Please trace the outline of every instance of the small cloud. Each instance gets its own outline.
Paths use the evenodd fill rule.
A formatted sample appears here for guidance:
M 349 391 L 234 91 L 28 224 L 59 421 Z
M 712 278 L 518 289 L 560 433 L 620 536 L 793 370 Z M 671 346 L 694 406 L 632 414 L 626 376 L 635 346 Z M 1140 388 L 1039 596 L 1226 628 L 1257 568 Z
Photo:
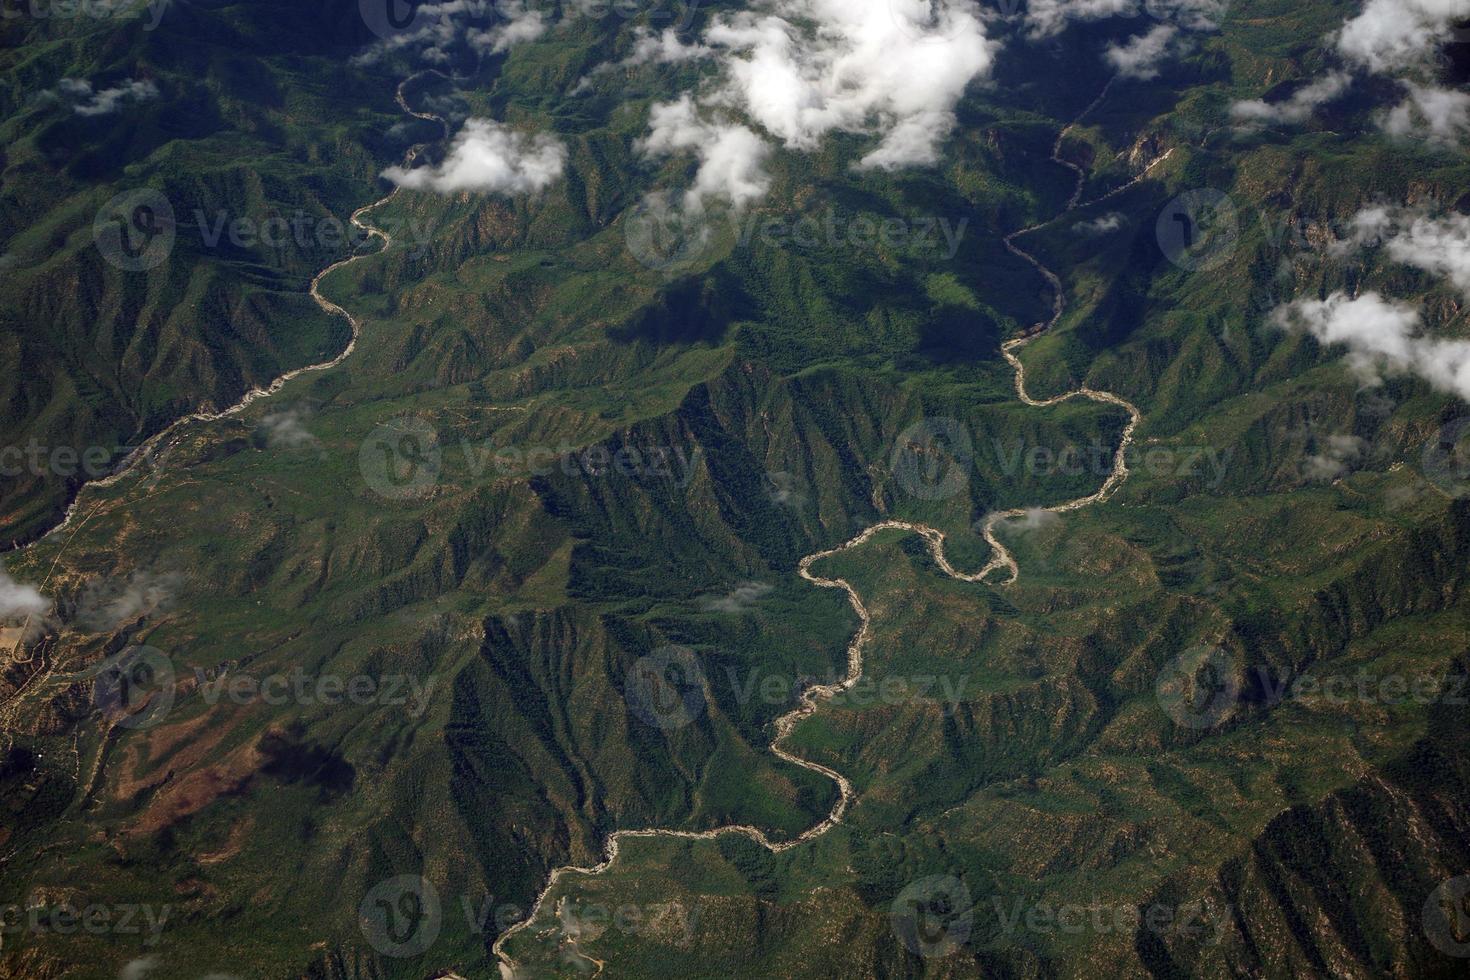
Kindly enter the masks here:
M 1122 77 L 1147 80 L 1158 76 L 1162 62 L 1179 50 L 1179 29 L 1171 24 L 1159 24 L 1147 33 L 1133 38 L 1123 45 L 1114 44 L 1109 46 L 1105 54 L 1106 59 Z
M 643 26 L 635 28 L 633 51 L 620 61 L 603 63 L 594 68 L 578 82 L 570 94 L 579 95 L 591 89 L 593 79 L 621 69 L 628 69 L 650 63 L 659 64 L 673 64 L 713 56 L 714 49 L 701 43 L 685 43 L 675 28 L 667 28 L 660 34 L 656 35 Z
M 72 104 L 74 113 L 83 116 L 97 116 L 109 114 L 119 110 L 127 101 L 140 102 L 157 98 L 160 93 L 155 83 L 150 80 L 126 80 L 115 86 L 96 92 L 89 80 L 63 78 L 55 89 L 44 93 L 47 97 Z
M 559 141 L 545 134 L 524 134 L 491 119 L 470 118 L 454 138 L 446 158 L 440 165 L 411 169 L 395 166 L 383 171 L 384 177 L 405 188 L 449 194 L 463 191 L 514 194 L 542 191 L 562 175 L 567 156 L 567 150 Z
M 257 435 L 264 440 L 265 446 L 272 449 L 291 449 L 319 445 L 319 440 L 305 428 L 304 421 L 310 413 L 298 406 L 266 414 L 259 422 L 257 428 Z
M 763 478 L 768 499 L 779 506 L 799 508 L 805 505 L 806 496 L 797 489 L 801 485 L 795 475 L 784 471 L 768 471 Z
M 50 609 L 52 604 L 33 586 L 15 581 L 4 568 L 0 565 L 0 620 L 28 618 L 45 615 Z
M 1027 509 L 1022 516 L 1009 518 L 1000 526 L 1009 534 L 1025 534 L 1045 529 L 1057 525 L 1062 521 L 1060 515 L 1052 511 L 1037 507 Z
M 1432 143 L 1448 146 L 1457 145 L 1470 131 L 1470 93 L 1429 86 L 1423 86 L 1407 81 L 1403 85 L 1407 95 L 1402 102 L 1382 117 L 1383 130 L 1394 136 L 1426 140 Z
M 1361 459 L 1368 444 L 1360 438 L 1349 434 L 1334 434 L 1327 437 L 1319 453 L 1306 457 L 1303 466 L 1303 475 L 1306 479 L 1318 482 L 1332 482 L 1350 473 L 1355 463 Z
M 706 611 L 730 614 L 738 614 L 746 612 L 757 602 L 773 590 L 773 586 L 766 583 L 751 581 L 741 584 L 728 594 L 721 596 L 708 596 L 700 598 L 700 607 Z
M 119 980 L 142 980 L 160 965 L 160 959 L 154 955 L 131 960 L 124 966 L 119 974 Z
M 1244 126 L 1250 127 L 1273 123 L 1298 124 L 1307 121 L 1320 106 L 1333 101 L 1345 94 L 1352 84 L 1352 75 L 1343 71 L 1335 71 L 1298 89 L 1286 100 L 1270 104 L 1262 100 L 1237 101 L 1231 108 L 1231 115 Z
M 167 608 L 171 603 L 183 577 L 176 573 L 160 574 L 142 570 L 133 573 L 125 580 L 103 578 L 88 584 L 78 601 L 73 618 L 77 625 L 91 632 L 110 632 L 147 614 Z
M 1124 216 L 1118 212 L 1111 212 L 1090 220 L 1076 223 L 1072 228 L 1075 232 L 1088 237 L 1098 237 L 1112 233 L 1121 229 L 1124 223 Z

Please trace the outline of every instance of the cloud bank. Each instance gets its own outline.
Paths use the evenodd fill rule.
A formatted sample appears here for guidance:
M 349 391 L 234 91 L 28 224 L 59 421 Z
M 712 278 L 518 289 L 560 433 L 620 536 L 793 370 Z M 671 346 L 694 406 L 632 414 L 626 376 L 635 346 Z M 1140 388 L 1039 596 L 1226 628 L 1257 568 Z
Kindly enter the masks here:
M 1299 299 L 1275 310 L 1272 320 L 1280 328 L 1309 333 L 1324 344 L 1346 346 L 1349 365 L 1367 384 L 1379 384 L 1384 376 L 1412 374 L 1429 382 L 1433 387 L 1470 401 L 1470 341 L 1436 338 L 1425 334 L 1421 312 L 1413 305 L 1370 291 L 1353 298 L 1338 290 L 1323 300 Z M 1437 219 L 1406 209 L 1379 207 L 1361 210 L 1352 221 L 1353 235 L 1335 248 L 1340 255 L 1371 247 L 1383 247 L 1391 259 L 1446 279 L 1470 300 L 1470 216 L 1459 214 Z
M 1353 298 L 1338 290 L 1323 300 L 1299 299 L 1276 311 L 1272 321 L 1284 329 L 1309 333 L 1325 345 L 1346 345 L 1348 364 L 1365 383 L 1379 385 L 1385 376 L 1413 374 L 1429 382 L 1435 388 L 1470 401 L 1470 341 L 1438 339 L 1423 334 L 1420 312 L 1408 303 L 1389 299 L 1370 291 Z
M 990 72 L 996 50 L 972 4 L 958 0 L 908 0 L 856 3 L 847 0 L 757 0 L 752 9 L 716 16 L 698 43 L 686 44 L 670 34 L 641 37 L 632 57 L 624 62 L 712 57 L 717 63 L 716 74 L 706 89 L 651 108 L 649 135 L 639 143 L 644 154 L 657 158 L 681 151 L 694 151 L 701 165 L 685 203 L 696 208 L 715 197 L 742 206 L 764 195 L 769 182 L 763 169 L 772 138 L 791 151 L 811 152 L 835 132 L 877 136 L 878 143 L 856 164 L 861 169 L 893 170 L 938 163 L 941 145 L 955 128 L 955 108 L 969 84 Z
M 1380 117 L 1381 126 L 1391 135 L 1424 139 L 1438 143 L 1456 143 L 1470 132 L 1470 95 L 1435 85 L 1441 46 L 1451 39 L 1456 22 L 1470 17 L 1470 0 L 1367 0 L 1361 11 L 1327 39 L 1349 69 L 1396 79 L 1406 92 L 1403 101 Z M 1318 107 L 1342 95 L 1352 83 L 1352 73 L 1338 70 L 1300 90 L 1288 102 L 1270 106 L 1259 99 L 1235 104 L 1231 113 L 1246 124 L 1306 122 Z
M 1304 86 L 1283 102 L 1267 103 L 1263 100 L 1250 100 L 1235 103 L 1231 109 L 1232 116 L 1242 123 L 1254 125 L 1272 123 L 1299 124 L 1311 118 L 1317 108 L 1342 96 L 1351 87 L 1352 77 L 1349 72 L 1337 70 Z

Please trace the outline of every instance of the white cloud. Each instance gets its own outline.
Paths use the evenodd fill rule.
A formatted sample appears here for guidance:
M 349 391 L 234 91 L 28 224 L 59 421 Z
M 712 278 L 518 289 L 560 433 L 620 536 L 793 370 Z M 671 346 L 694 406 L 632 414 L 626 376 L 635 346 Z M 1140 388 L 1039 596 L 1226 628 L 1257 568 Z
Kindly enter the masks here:
M 666 156 L 679 151 L 693 151 L 701 161 L 694 185 L 685 195 L 685 206 L 698 212 L 710 198 L 723 198 L 739 208 L 764 196 L 769 186 L 769 178 L 764 169 L 764 161 L 771 148 L 746 126 L 726 122 L 712 122 L 702 118 L 689 94 L 674 102 L 653 105 L 650 114 L 650 134 L 637 143 L 638 150 L 652 157 Z
M 451 59 L 451 52 L 461 44 L 480 54 L 500 54 L 517 44 L 538 39 L 549 29 L 545 14 L 539 10 L 533 10 L 527 0 L 447 0 L 441 3 L 425 3 L 416 8 L 412 23 L 404 30 L 373 44 L 352 60 L 359 65 L 372 64 L 391 54 L 404 53 L 421 61 L 437 65 L 447 64 Z
M 1456 22 L 1470 17 L 1470 0 L 1367 0 L 1360 13 L 1345 20 L 1342 28 L 1329 37 L 1337 52 L 1351 68 L 1398 79 L 1407 93 L 1402 103 L 1380 116 L 1380 123 L 1388 133 L 1452 145 L 1470 133 L 1470 94 L 1439 88 L 1431 83 L 1439 68 L 1440 47 L 1453 38 Z M 1257 100 L 1235 103 L 1231 113 L 1245 124 L 1305 122 L 1318 106 L 1340 96 L 1351 84 L 1350 74 L 1337 70 L 1305 87 L 1284 103 L 1273 105 Z
M 1385 115 L 1382 121 L 1384 129 L 1392 135 L 1422 139 L 1441 144 L 1456 144 L 1470 132 L 1470 94 L 1431 86 L 1423 86 L 1405 80 L 1406 99 Z
M 15 581 L 4 568 L 0 566 L 0 619 L 8 619 L 44 615 L 51 609 L 51 602 L 42 595 L 35 587 Z
M 1276 310 L 1272 321 L 1283 329 L 1305 331 L 1326 345 L 1346 345 L 1349 365 L 1368 384 L 1378 384 L 1384 375 L 1416 374 L 1436 388 L 1470 401 L 1470 341 L 1440 339 L 1423 335 L 1420 313 L 1409 304 L 1384 298 L 1376 292 L 1367 292 L 1354 298 L 1338 290 L 1323 300 L 1299 299 Z
M 1457 143 L 1470 132 L 1470 94 L 1437 87 L 1431 83 L 1438 69 L 1440 48 L 1453 37 L 1456 22 L 1470 17 L 1470 0 L 1368 0 L 1359 16 L 1347 20 L 1336 36 L 1337 50 L 1349 63 L 1376 74 L 1398 76 L 1407 94 L 1402 102 L 1380 118 L 1383 128 L 1392 135 L 1417 138 L 1445 144 Z
M 633 51 L 617 65 L 627 67 L 650 63 L 677 63 L 709 56 L 713 51 L 701 43 L 685 43 L 674 28 L 667 28 L 660 34 L 654 35 L 645 27 L 640 26 L 635 30 Z
M 955 128 L 955 108 L 968 86 L 991 71 L 997 44 L 987 37 L 974 0 L 753 0 L 752 9 L 716 16 L 698 43 L 685 43 L 671 30 L 657 36 L 642 31 L 629 58 L 594 69 L 593 74 L 648 61 L 673 62 L 709 57 L 718 60 L 716 73 L 704 90 L 652 107 L 649 135 L 638 144 L 651 157 L 692 150 L 701 160 L 694 187 L 686 194 L 685 206 L 700 209 L 710 198 L 723 197 L 742 207 L 764 195 L 770 183 L 763 166 L 770 149 L 760 130 L 794 151 L 814 151 L 834 131 L 878 136 L 878 143 L 858 163 L 859 169 L 895 169 L 934 164 L 940 159 L 939 146 Z
M 1105 53 L 1106 59 L 1122 76 L 1144 80 L 1156 77 L 1159 73 L 1159 65 L 1177 49 L 1179 29 L 1171 24 L 1159 24 L 1145 34 L 1134 37 L 1125 44 L 1114 44 L 1109 46 Z
M 502 53 L 517 44 L 536 40 L 546 33 L 548 27 L 544 15 L 539 11 L 530 10 L 521 0 L 502 0 L 496 6 L 508 20 L 487 29 L 469 29 L 466 35 L 469 44 L 478 50 L 494 54 Z
M 1436 338 L 1425 334 L 1421 312 L 1413 305 L 1370 291 L 1353 298 L 1338 290 L 1324 300 L 1300 299 L 1277 309 L 1271 318 L 1279 327 L 1308 332 L 1325 344 L 1346 345 L 1350 367 L 1368 383 L 1378 383 L 1384 375 L 1414 374 L 1437 388 L 1470 401 L 1470 341 Z M 1456 213 L 1437 219 L 1414 209 L 1375 206 L 1361 210 L 1350 222 L 1351 234 L 1332 248 L 1339 257 L 1369 247 L 1382 247 L 1393 260 L 1446 279 L 1470 299 L 1470 216 Z
M 1470 0 L 1368 0 L 1361 13 L 1347 21 L 1337 36 L 1337 48 L 1344 57 L 1374 73 L 1389 74 L 1430 66 L 1438 47 L 1449 39 L 1454 22 L 1470 16 Z
M 701 43 L 685 43 L 674 28 L 668 28 L 656 36 L 645 27 L 640 26 L 635 29 L 633 49 L 628 56 L 619 61 L 601 64 L 591 70 L 572 91 L 571 95 L 577 95 L 591 88 L 592 79 L 620 69 L 626 69 L 650 63 L 661 64 L 681 63 L 709 56 L 713 53 L 712 49 Z
M 1352 86 L 1352 75 L 1344 71 L 1332 71 L 1326 75 L 1298 89 L 1286 100 L 1276 103 L 1267 103 L 1263 100 L 1238 101 L 1230 107 L 1232 116 L 1246 124 L 1286 123 L 1299 124 L 1309 119 L 1317 108 L 1340 97 Z
M 1092 21 L 1116 17 L 1133 18 L 1148 15 L 1190 31 L 1215 30 L 1228 5 L 1228 0 L 1029 0 L 1026 17 L 1029 35 L 1033 38 L 1049 37 L 1059 33 L 1072 21 Z
M 151 972 L 159 966 L 160 962 L 159 958 L 155 956 L 149 956 L 131 960 L 123 967 L 119 975 L 119 980 L 143 980 Z
M 1332 250 L 1340 256 L 1368 247 L 1385 247 L 1393 260 L 1448 279 L 1470 300 L 1470 215 L 1455 213 L 1439 218 L 1431 218 L 1421 210 L 1380 206 L 1361 209 L 1350 222 L 1351 236 L 1336 244 Z
M 929 0 L 901 0 L 854 3 L 849 0 L 763 0 L 755 10 L 718 18 L 705 33 L 704 43 L 724 53 L 723 82 L 708 102 L 739 109 L 792 150 L 813 150 L 831 132 L 881 133 L 881 141 L 859 166 L 891 169 L 937 162 L 939 145 L 953 130 L 955 106 L 970 83 L 991 71 L 996 43 L 986 38 L 982 23 L 970 5 L 959 0 L 938 0 L 932 12 Z
M 1060 523 L 1061 517 L 1056 512 L 1037 507 L 1026 509 L 1023 515 L 1008 518 L 1000 525 L 1000 529 L 1009 534 L 1024 534 L 1045 529 Z
M 456 135 L 445 159 L 440 165 L 411 169 L 395 166 L 383 171 L 383 176 L 405 188 L 450 193 L 464 191 L 516 194 L 540 191 L 562 176 L 567 156 L 566 149 L 559 141 L 545 134 L 530 135 L 512 130 L 493 120 L 470 118 Z
M 119 110 L 126 101 L 141 102 L 156 98 L 160 93 L 155 83 L 150 80 L 125 80 L 117 85 L 97 92 L 90 81 L 80 79 L 64 78 L 58 84 L 57 89 L 45 94 L 72 103 L 74 112 L 78 115 L 91 117 L 109 114 Z
M 1331 434 L 1323 440 L 1318 453 L 1307 456 L 1304 461 L 1303 476 L 1312 481 L 1330 482 L 1347 475 L 1355 463 L 1361 459 L 1367 447 L 1367 443 L 1359 437 L 1349 434 Z
M 309 413 L 299 406 L 272 412 L 262 417 L 256 429 L 262 435 L 268 448 L 283 448 L 288 449 L 316 445 L 320 442 L 311 432 L 306 429 L 304 423 Z
M 1109 234 L 1120 229 L 1124 223 L 1123 215 L 1119 212 L 1110 212 L 1089 221 L 1079 222 L 1073 226 L 1078 233 L 1089 237 L 1096 237 Z
M 1139 12 L 1139 0 L 1032 0 L 1027 6 L 1026 20 L 1029 34 L 1034 38 L 1047 37 L 1059 33 L 1072 21 L 1087 21 L 1118 17 L 1136 17 Z
M 1454 214 L 1439 220 L 1419 215 L 1403 230 L 1387 239 L 1387 246 L 1390 256 L 1395 260 L 1449 279 L 1470 299 L 1470 215 Z
M 144 614 L 165 608 L 171 603 L 183 577 L 175 573 L 158 574 L 145 570 L 133 572 L 126 580 L 114 579 L 102 579 L 90 582 L 78 600 L 74 618 L 78 625 L 92 632 L 110 632 Z
M 774 587 L 770 584 L 753 581 L 749 581 L 741 584 L 728 594 L 719 596 L 707 596 L 700 599 L 700 607 L 708 611 L 730 614 L 740 614 L 749 610 L 760 600 L 772 591 Z

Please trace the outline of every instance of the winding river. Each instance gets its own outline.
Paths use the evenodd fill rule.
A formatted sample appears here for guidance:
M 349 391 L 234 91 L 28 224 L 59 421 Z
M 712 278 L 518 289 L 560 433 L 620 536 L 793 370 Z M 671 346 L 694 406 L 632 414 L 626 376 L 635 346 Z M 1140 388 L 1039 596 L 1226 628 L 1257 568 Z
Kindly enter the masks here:
M 1009 576 L 1003 584 L 1014 584 L 1020 572 L 1016 560 L 996 535 L 996 528 L 1006 520 L 1027 515 L 1025 508 L 990 513 L 983 523 L 983 535 L 993 555 L 978 573 L 961 573 L 946 558 L 943 532 L 926 525 L 898 520 L 879 521 L 840 546 L 803 557 L 797 568 L 801 577 L 816 586 L 843 590 L 861 623 L 847 649 L 847 675 L 841 682 L 804 688 L 796 708 L 774 720 L 775 735 L 768 748 L 778 758 L 831 779 L 838 788 L 838 798 L 825 819 L 789 840 L 773 841 L 761 829 L 747 825 L 730 825 L 699 832 L 654 828 L 613 831 L 606 839 L 603 861 L 593 866 L 566 865 L 553 869 L 526 918 L 503 933 L 491 948 L 503 978 L 514 978 L 517 967 L 504 948 L 512 938 L 535 922 L 551 892 L 567 874 L 600 875 L 617 860 L 621 840 L 654 837 L 708 841 L 728 834 L 744 835 L 775 854 L 814 840 L 842 821 L 855 795 L 850 782 L 843 774 L 789 752 L 782 746 L 798 724 L 816 711 L 820 703 L 854 687 L 863 677 L 863 651 L 871 637 L 871 617 L 854 587 L 845 580 L 819 577 L 810 570 L 816 562 L 864 544 L 881 531 L 899 530 L 921 535 L 939 568 L 949 577 L 975 583 L 1004 568 Z M 1126 458 L 1142 416 L 1137 408 L 1119 395 L 1085 386 L 1050 398 L 1036 400 L 1026 391 L 1024 367 L 1016 352 L 1057 323 L 1065 311 L 1065 293 L 1059 276 L 1017 245 L 1015 240 L 1050 223 L 1045 222 L 1013 232 L 1004 239 L 1005 248 L 1037 269 L 1052 287 L 1054 298 L 1052 317 L 1027 335 L 1004 342 L 1001 352 L 1013 369 L 1017 398 L 1030 407 L 1049 407 L 1077 397 L 1123 408 L 1130 416 L 1116 452 L 1112 471 L 1098 492 L 1044 509 L 1059 514 L 1106 501 L 1129 477 Z M 177 419 L 130 453 L 112 474 L 81 487 L 61 521 L 36 540 L 36 544 L 72 524 L 87 489 L 111 486 L 156 452 L 184 425 L 225 419 L 276 393 L 297 376 L 336 368 L 354 352 L 361 330 L 359 319 L 321 294 L 320 282 L 332 272 L 379 252 L 354 254 L 322 269 L 310 282 L 310 295 L 325 312 L 346 318 L 352 334 L 345 348 L 332 359 L 291 370 L 262 388 L 253 388 L 228 408 L 213 412 L 196 412 Z M 1111 84 L 1061 132 L 1052 148 L 1051 160 L 1076 173 L 1076 186 L 1062 214 L 1097 203 L 1132 186 L 1172 153 L 1166 152 L 1125 185 L 1085 205 L 1079 203 L 1086 178 L 1081 168 L 1060 156 L 1066 135 L 1107 96 Z M 364 217 L 395 198 L 400 187 L 385 196 L 354 211 L 350 223 L 388 248 L 393 244 L 390 233 L 365 221 Z M 448 127 L 443 117 L 410 108 L 403 91 L 424 72 L 401 81 L 394 96 L 404 113 Z M 418 144 L 408 151 L 403 165 L 410 166 L 427 144 Z
M 894 519 L 876 523 L 842 545 L 803 557 L 798 566 L 798 575 L 818 587 L 842 589 L 861 622 L 847 649 L 847 675 L 842 682 L 806 687 L 793 710 L 775 719 L 770 751 L 783 760 L 831 779 L 839 789 L 838 797 L 827 817 L 791 840 L 771 841 L 764 831 L 748 825 L 728 825 L 700 832 L 655 828 L 612 831 L 606 839 L 603 861 L 593 866 L 566 865 L 553 869 L 527 916 L 501 934 L 491 949 L 504 980 L 515 980 L 517 966 L 504 949 L 509 940 L 534 923 L 555 886 L 567 875 L 598 875 L 609 869 L 618 857 L 621 840 L 654 837 L 708 841 L 728 834 L 744 835 L 775 854 L 814 840 L 841 822 L 855 795 L 849 780 L 839 772 L 788 752 L 782 745 L 801 721 L 816 712 L 819 703 L 854 687 L 863 677 L 863 651 L 871 636 L 871 617 L 855 588 L 843 578 L 829 579 L 812 574 L 812 564 L 864 544 L 883 530 L 901 530 L 921 536 L 940 570 L 953 579 L 977 583 L 1001 568 L 1010 573 L 1003 585 L 1016 582 L 1020 570 L 1014 557 L 996 535 L 996 526 L 1009 519 L 1026 516 L 1032 509 L 1022 508 L 990 513 L 983 523 L 983 535 L 992 550 L 992 558 L 978 573 L 963 573 L 954 568 L 945 554 L 943 531 L 922 524 Z M 1031 407 L 1048 407 L 1079 397 L 1124 409 L 1130 415 L 1114 457 L 1114 467 L 1100 489 L 1089 496 L 1039 509 L 1055 513 L 1074 511 L 1107 500 L 1129 477 L 1126 458 L 1142 416 L 1138 408 L 1119 395 L 1085 386 L 1050 398 L 1035 399 L 1026 391 L 1024 366 L 1016 351 L 1057 324 L 1065 310 L 1065 293 L 1060 278 L 1031 254 L 1018 247 L 1014 240 L 1052 222 L 1043 222 L 1008 234 L 1003 241 L 1007 249 L 1036 268 L 1050 284 L 1054 297 L 1052 317 L 1024 336 L 1006 341 L 1000 350 L 1013 370 L 1018 400 Z M 1123 192 L 1144 178 L 1173 153 L 1167 150 L 1127 183 L 1091 201 L 1080 203 L 1085 181 L 1084 170 L 1061 156 L 1062 144 L 1069 133 L 1105 99 L 1113 84 L 1109 81 L 1097 98 L 1060 132 L 1052 148 L 1051 160 L 1075 172 L 1077 182 L 1065 208 L 1057 217 L 1082 207 L 1089 207 Z M 603 963 L 592 960 L 600 974 Z
M 79 512 L 83 497 L 87 490 L 111 486 L 130 473 L 141 462 L 154 456 L 183 427 L 193 423 L 207 423 L 235 416 L 251 405 L 279 393 L 289 381 L 305 374 L 329 370 L 341 364 L 354 352 L 360 335 L 360 321 L 348 311 L 324 297 L 320 291 L 321 281 L 334 271 L 385 250 L 392 245 L 392 237 L 388 232 L 364 221 L 362 217 L 393 200 L 402 188 L 397 186 L 389 194 L 354 211 L 350 217 L 350 223 L 368 236 L 382 240 L 382 249 L 372 252 L 360 252 L 328 265 L 312 278 L 309 289 L 311 297 L 327 313 L 341 316 L 348 322 L 351 333 L 349 341 L 342 351 L 328 360 L 300 367 L 282 374 L 265 387 L 252 388 L 233 404 L 222 410 L 196 412 L 179 417 L 134 449 L 106 476 L 89 482 L 80 487 L 59 522 L 29 544 L 12 550 L 24 550 L 67 528 Z M 441 116 L 413 109 L 406 100 L 405 88 L 417 79 L 429 74 L 442 75 L 439 71 L 429 70 L 411 76 L 401 81 L 395 92 L 395 100 L 402 111 L 416 118 L 436 122 L 448 133 L 448 124 Z M 410 148 L 405 155 L 403 166 L 409 167 L 428 144 L 419 144 Z

